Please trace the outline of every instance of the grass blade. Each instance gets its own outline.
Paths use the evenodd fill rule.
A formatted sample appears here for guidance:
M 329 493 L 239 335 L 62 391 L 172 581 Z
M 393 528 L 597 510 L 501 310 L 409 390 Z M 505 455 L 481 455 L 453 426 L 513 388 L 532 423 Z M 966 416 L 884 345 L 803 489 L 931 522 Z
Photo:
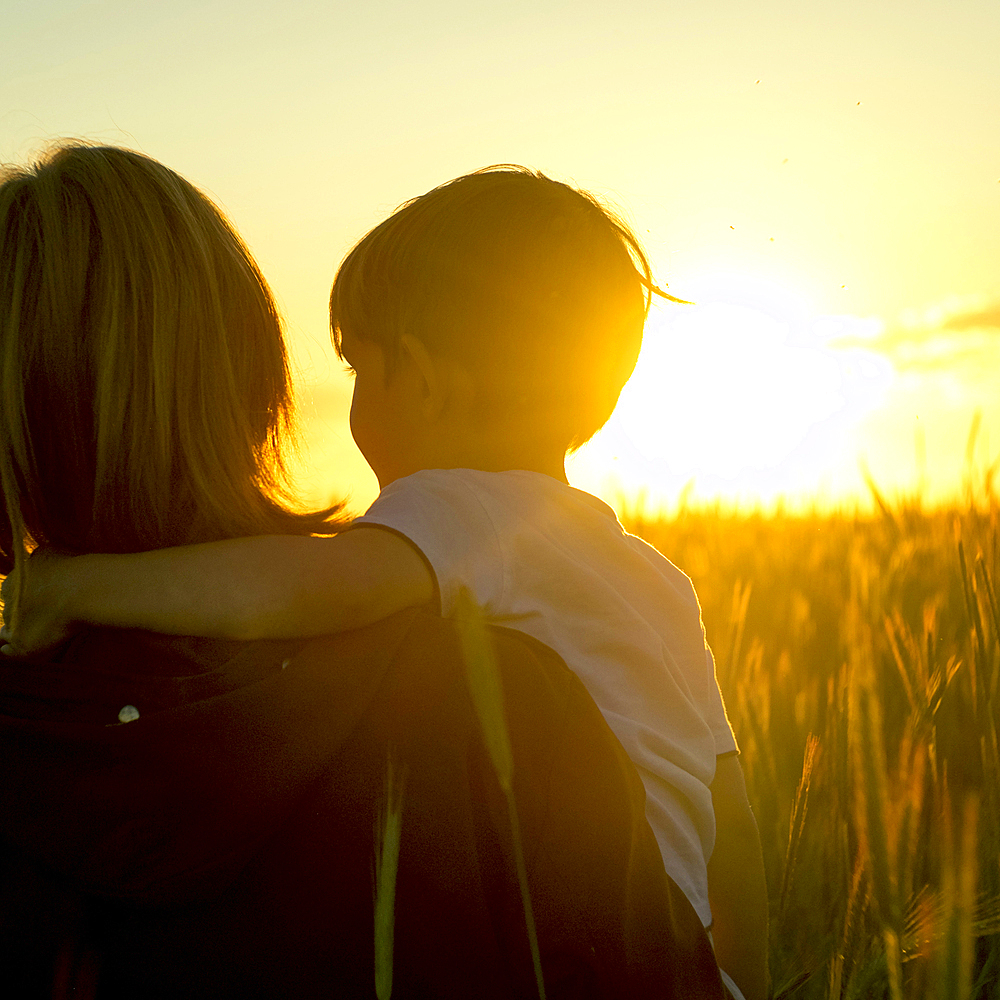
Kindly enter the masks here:
M 395 894 L 402 825 L 402 803 L 403 781 L 396 780 L 390 755 L 387 765 L 385 798 L 375 824 L 374 921 L 374 965 L 375 989 L 378 1000 L 390 1000 L 393 982 L 393 963 Z
M 496 665 L 492 644 L 482 612 L 466 589 L 462 588 L 457 596 L 455 617 L 459 632 L 468 685 L 487 751 L 506 800 L 516 869 L 539 1000 L 546 997 L 535 924 L 527 879 L 527 872 L 513 790 L 513 759 L 506 722 L 501 681 Z

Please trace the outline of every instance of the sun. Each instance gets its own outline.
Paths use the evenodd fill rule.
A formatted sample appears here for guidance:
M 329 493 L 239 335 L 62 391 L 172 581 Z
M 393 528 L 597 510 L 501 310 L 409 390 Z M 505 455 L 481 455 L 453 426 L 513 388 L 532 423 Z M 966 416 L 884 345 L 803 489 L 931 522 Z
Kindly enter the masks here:
M 879 394 L 872 390 L 888 376 L 884 366 L 860 371 L 858 353 L 839 349 L 836 340 L 857 317 L 818 317 L 806 296 L 752 275 L 716 272 L 685 282 L 684 292 L 695 304 L 687 306 L 665 305 L 651 311 L 639 360 L 609 424 L 577 462 L 578 466 L 613 463 L 614 473 L 625 493 L 677 491 L 681 484 L 693 480 L 703 487 L 701 493 L 768 501 L 804 480 L 801 467 L 829 464 L 830 451 L 849 447 L 850 430 Z
M 782 462 L 804 438 L 812 425 L 830 416 L 842 406 L 839 366 L 829 355 L 802 340 L 801 331 L 809 315 L 808 303 L 781 289 L 734 275 L 712 275 L 688 293 L 696 304 L 653 314 L 639 363 L 621 398 L 618 413 L 622 426 L 642 454 L 663 459 L 693 475 L 734 476 L 747 467 L 766 468 Z

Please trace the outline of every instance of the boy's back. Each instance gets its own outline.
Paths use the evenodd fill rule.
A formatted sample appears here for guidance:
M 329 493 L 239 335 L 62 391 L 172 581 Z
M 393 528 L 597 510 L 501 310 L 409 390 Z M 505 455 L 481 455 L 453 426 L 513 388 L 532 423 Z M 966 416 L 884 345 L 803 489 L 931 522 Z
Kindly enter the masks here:
M 599 499 L 542 474 L 525 471 L 493 473 L 467 469 L 423 471 L 389 484 L 358 524 L 379 525 L 399 532 L 418 548 L 435 572 L 444 615 L 453 614 L 458 588 L 467 586 L 490 620 L 521 630 L 555 648 L 579 675 L 639 772 L 647 792 L 647 816 L 656 835 L 667 871 L 688 896 L 706 926 L 712 922 L 705 869 L 716 838 L 711 786 L 718 755 L 737 752 L 704 637 L 697 600 L 689 579 L 652 547 L 623 531 L 613 511 Z

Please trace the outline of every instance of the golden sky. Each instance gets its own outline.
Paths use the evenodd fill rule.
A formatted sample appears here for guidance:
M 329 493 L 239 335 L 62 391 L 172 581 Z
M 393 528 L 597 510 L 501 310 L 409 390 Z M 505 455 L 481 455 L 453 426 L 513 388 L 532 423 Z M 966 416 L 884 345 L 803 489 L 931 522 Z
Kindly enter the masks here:
M 400 202 L 458 174 L 494 162 L 521 162 L 594 191 L 626 211 L 672 291 L 698 303 L 653 314 L 641 363 L 610 426 L 571 463 L 571 480 L 614 501 L 644 489 L 648 502 L 673 504 L 691 479 L 690 496 L 748 503 L 821 498 L 832 503 L 864 490 L 859 457 L 887 493 L 941 498 L 960 490 L 970 423 L 982 412 L 974 459 L 981 471 L 1000 454 L 1000 8 L 996 0 L 808 3 L 796 2 L 507 2 L 207 2 L 6 0 L 0 44 L 0 160 L 24 160 L 54 137 L 79 136 L 141 148 L 187 176 L 227 208 L 255 252 L 286 313 L 299 375 L 308 449 L 302 482 L 314 497 L 351 490 L 356 508 L 373 498 L 376 484 L 350 441 L 346 420 L 350 389 L 328 347 L 324 304 L 334 270 L 349 246 Z

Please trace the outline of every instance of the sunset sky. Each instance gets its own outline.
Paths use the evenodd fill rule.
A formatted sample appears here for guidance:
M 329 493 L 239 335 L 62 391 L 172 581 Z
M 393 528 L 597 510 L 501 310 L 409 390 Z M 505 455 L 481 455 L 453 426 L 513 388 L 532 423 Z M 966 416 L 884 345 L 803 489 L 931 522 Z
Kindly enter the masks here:
M 286 314 L 299 381 L 306 442 L 302 486 L 315 500 L 350 491 L 355 510 L 372 500 L 377 485 L 349 438 L 349 384 L 327 344 L 326 298 L 336 266 L 351 245 L 402 201 L 461 173 L 495 162 L 520 162 L 595 192 L 625 212 L 648 247 L 660 282 L 697 304 L 654 310 L 638 368 L 610 425 L 570 463 L 570 481 L 616 502 L 676 505 L 680 496 L 738 503 L 836 503 L 866 493 L 861 462 L 889 497 L 916 493 L 938 500 L 960 491 L 973 415 L 982 413 L 972 461 L 978 476 L 1000 455 L 1000 10 L 997 0 L 808 3 L 796 2 L 507 2 L 169 2 L 6 0 L 0 42 L 0 160 L 24 162 L 55 138 L 70 136 L 127 145 L 159 158 L 204 189 L 229 212 L 256 255 Z

